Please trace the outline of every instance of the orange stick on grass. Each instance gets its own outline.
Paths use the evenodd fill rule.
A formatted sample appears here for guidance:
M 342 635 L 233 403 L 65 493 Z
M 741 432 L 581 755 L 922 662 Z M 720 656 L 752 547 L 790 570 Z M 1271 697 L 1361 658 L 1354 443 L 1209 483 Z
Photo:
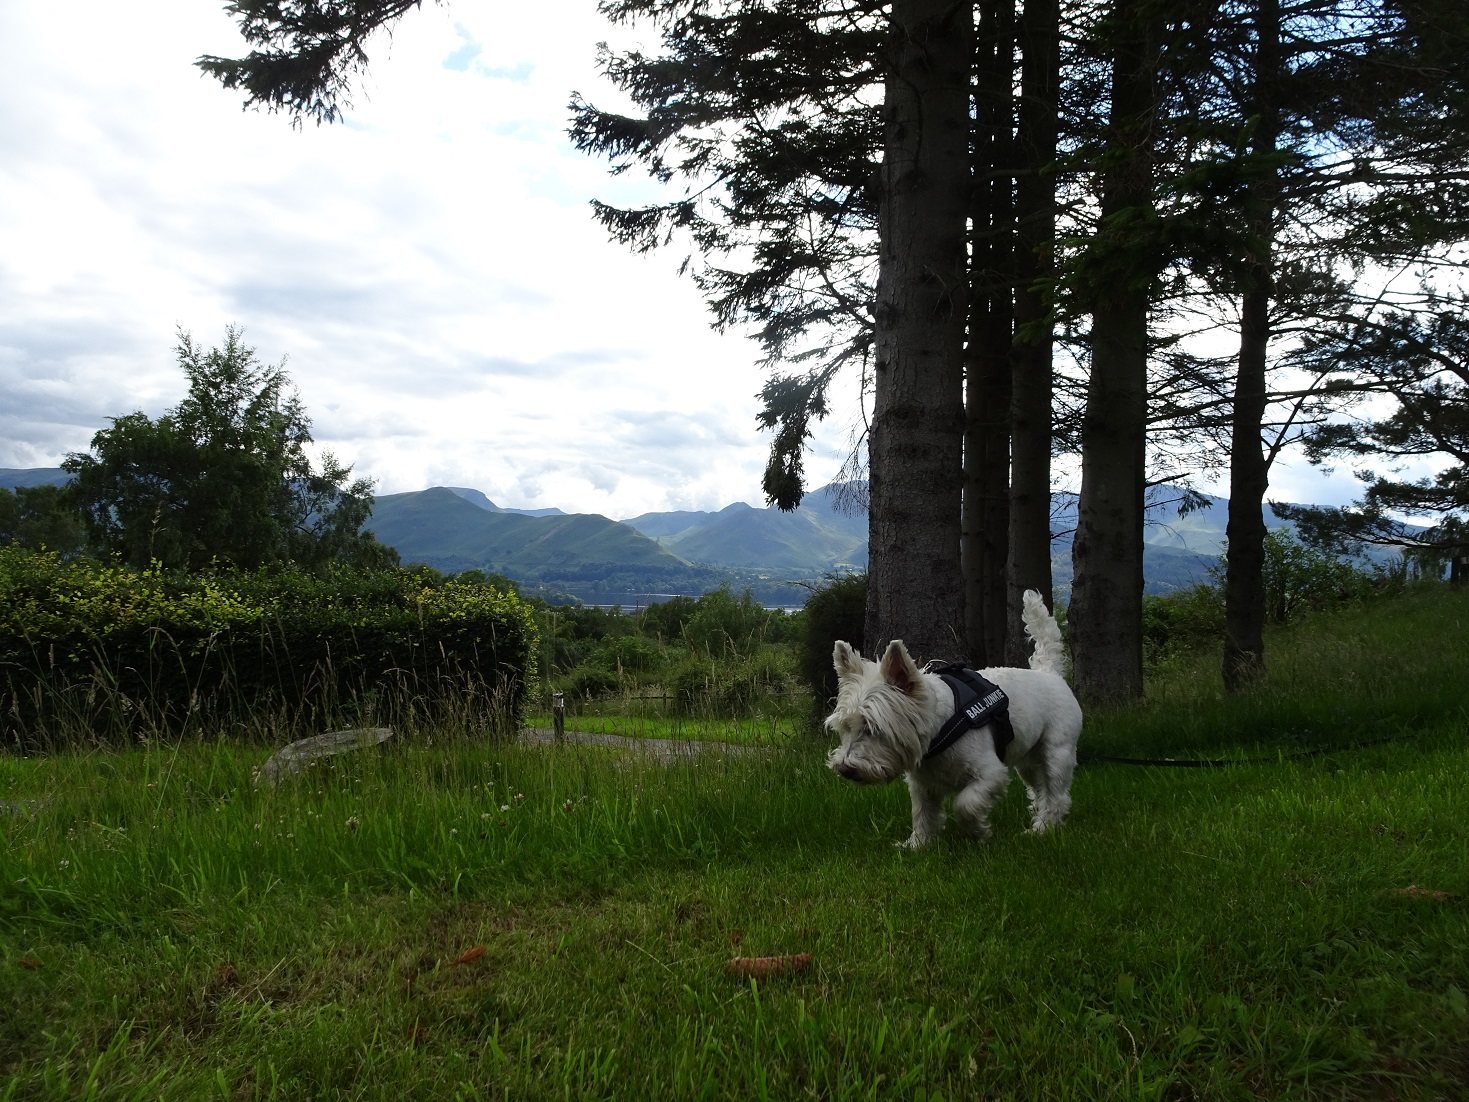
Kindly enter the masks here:
M 806 970 L 812 964 L 812 955 L 807 953 L 793 955 L 750 958 L 746 957 L 734 958 L 725 963 L 725 974 L 741 978 L 767 979 L 773 977 L 792 974 Z

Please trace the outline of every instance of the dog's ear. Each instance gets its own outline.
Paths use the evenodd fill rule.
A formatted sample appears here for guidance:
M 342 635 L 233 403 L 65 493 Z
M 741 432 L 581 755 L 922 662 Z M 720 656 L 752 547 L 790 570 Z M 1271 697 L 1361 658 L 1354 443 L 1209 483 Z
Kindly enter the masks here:
M 845 641 L 837 640 L 834 645 L 833 656 L 833 665 L 838 677 L 854 676 L 860 674 L 862 669 L 862 661 L 859 654 Z
M 918 689 L 921 683 L 919 672 L 901 640 L 894 640 L 888 646 L 881 660 L 880 671 L 884 680 L 906 695 L 913 695 Z

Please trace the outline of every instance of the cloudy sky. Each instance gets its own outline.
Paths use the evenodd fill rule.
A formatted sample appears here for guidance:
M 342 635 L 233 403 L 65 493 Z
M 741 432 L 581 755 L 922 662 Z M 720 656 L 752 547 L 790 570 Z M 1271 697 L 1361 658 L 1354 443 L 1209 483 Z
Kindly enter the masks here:
M 200 54 L 239 55 L 244 47 L 219 0 L 0 4 L 0 467 L 54 466 L 114 416 L 139 409 L 156 416 L 184 396 L 172 351 L 178 326 L 212 346 L 236 323 L 265 361 L 286 359 L 321 443 L 390 493 L 439 485 L 475 486 L 504 506 L 561 508 L 624 517 L 655 509 L 716 508 L 740 499 L 758 505 L 767 438 L 755 428 L 756 393 L 765 379 L 751 341 L 712 332 L 698 292 L 675 272 L 682 253 L 637 257 L 610 241 L 589 215 L 589 199 L 631 203 L 657 198 L 650 185 L 572 150 L 565 133 L 571 91 L 608 106 L 618 101 L 595 73 L 596 43 L 619 33 L 596 14 L 594 0 L 457 0 L 411 13 L 377 47 L 345 125 L 293 128 L 284 117 L 241 111 L 240 97 L 202 76 L 192 63 Z M 820 434 L 806 468 L 814 486 L 838 474 L 856 411 L 849 394 Z M 1299 464 L 1278 470 L 1272 494 L 1292 500 L 1345 501 L 1352 488 Z

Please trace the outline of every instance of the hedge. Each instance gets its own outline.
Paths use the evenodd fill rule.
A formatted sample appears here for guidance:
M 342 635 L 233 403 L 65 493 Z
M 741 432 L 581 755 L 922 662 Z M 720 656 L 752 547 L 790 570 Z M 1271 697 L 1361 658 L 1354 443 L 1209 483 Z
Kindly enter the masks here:
M 353 725 L 412 727 L 450 724 L 504 730 L 517 723 L 526 691 L 536 678 L 537 633 L 532 608 L 515 596 L 488 587 L 426 578 L 411 572 L 343 570 L 322 577 L 291 569 L 197 574 L 145 571 L 0 547 L 0 718 L 6 744 L 27 746 L 207 732 L 258 732 L 272 738 Z

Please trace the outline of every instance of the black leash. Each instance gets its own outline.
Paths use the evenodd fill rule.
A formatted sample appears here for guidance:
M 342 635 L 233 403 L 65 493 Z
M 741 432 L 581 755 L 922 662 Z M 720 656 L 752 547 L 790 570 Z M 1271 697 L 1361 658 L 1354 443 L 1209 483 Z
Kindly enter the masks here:
M 1113 764 L 1135 766 L 1183 768 L 1219 768 L 1277 763 L 1282 760 L 1294 760 L 1347 752 L 1397 741 L 1399 737 L 1391 736 L 1337 747 L 1317 748 L 1266 757 L 1238 759 L 1157 759 L 1132 758 L 1086 753 L 1078 753 L 1078 764 Z

